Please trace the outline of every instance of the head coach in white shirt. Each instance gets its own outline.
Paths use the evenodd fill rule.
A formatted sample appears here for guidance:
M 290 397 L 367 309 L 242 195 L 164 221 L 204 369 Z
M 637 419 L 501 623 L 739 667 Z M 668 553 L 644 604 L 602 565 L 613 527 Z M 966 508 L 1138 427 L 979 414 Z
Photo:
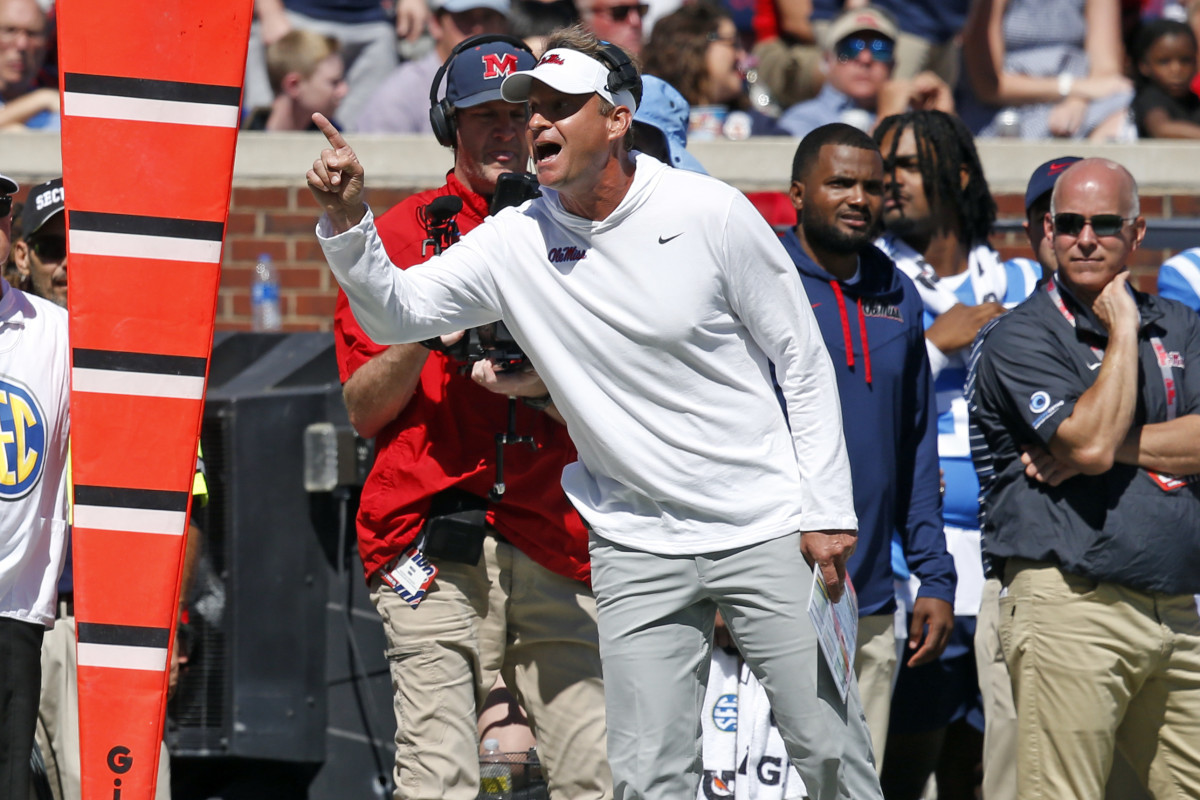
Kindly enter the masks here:
M 391 267 L 362 196 L 364 172 L 353 151 L 325 119 L 317 120 L 330 141 L 306 177 L 325 214 L 317 226 L 322 245 L 363 329 L 380 343 L 420 340 L 501 319 L 540 373 L 576 444 L 581 459 L 563 474 L 563 489 L 593 530 L 590 551 L 598 610 L 614 788 L 617 798 L 695 798 L 700 768 L 700 712 L 717 609 L 767 691 L 791 757 L 814 798 L 881 798 L 856 687 L 841 701 L 806 612 L 815 563 L 838 596 L 857 528 L 835 381 L 813 314 L 790 259 L 763 219 L 739 192 L 712 178 L 672 168 L 630 150 L 641 79 L 626 53 L 576 28 L 553 36 L 536 68 L 506 77 L 504 99 L 529 103 L 527 130 L 543 196 L 496 215 L 428 263 L 402 272 Z M 769 375 L 773 364 L 786 402 L 786 418 L 775 397 Z M 480 377 L 503 392 L 505 375 Z

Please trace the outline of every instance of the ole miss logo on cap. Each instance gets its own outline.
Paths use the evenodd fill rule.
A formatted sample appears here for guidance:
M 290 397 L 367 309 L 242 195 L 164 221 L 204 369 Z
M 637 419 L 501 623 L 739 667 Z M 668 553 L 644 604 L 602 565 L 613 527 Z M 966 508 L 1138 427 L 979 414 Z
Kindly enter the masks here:
M 518 63 L 517 54 L 513 53 L 498 54 L 494 53 L 482 54 L 484 69 L 483 79 L 489 79 L 502 78 L 514 73 L 517 69 Z
M 547 54 L 538 62 L 538 66 L 545 64 L 549 64 L 564 65 L 565 63 L 560 54 Z

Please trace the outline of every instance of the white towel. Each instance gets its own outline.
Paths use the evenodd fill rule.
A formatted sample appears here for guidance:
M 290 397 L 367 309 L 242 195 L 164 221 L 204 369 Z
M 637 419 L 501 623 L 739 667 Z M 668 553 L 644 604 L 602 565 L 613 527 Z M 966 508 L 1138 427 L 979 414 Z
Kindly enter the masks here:
M 738 753 L 739 765 L 735 785 L 735 800 L 789 800 L 808 797 L 803 781 L 790 761 L 782 738 L 774 722 L 766 692 L 748 666 L 742 664 L 738 699 Z
M 936 316 L 941 314 L 960 301 L 956 295 L 942 284 L 933 269 L 918 252 L 900 238 L 886 234 L 874 243 L 893 260 L 898 268 L 914 281 L 927 311 Z M 996 252 L 984 243 L 973 248 L 968 255 L 968 269 L 976 305 L 991 301 L 1004 303 L 1007 292 L 1007 273 Z
M 738 694 L 738 672 L 740 660 L 736 654 L 731 655 L 719 648 L 714 648 L 701 718 L 703 754 L 702 758 L 703 772 L 697 800 L 711 800 L 734 797 L 734 781 L 737 764 Z
M 736 654 L 731 655 L 720 649 L 714 649 L 702 717 L 703 751 L 703 775 L 697 800 L 729 798 L 736 800 L 804 800 L 807 796 L 803 782 L 788 758 L 782 738 L 774 725 L 765 690 Z

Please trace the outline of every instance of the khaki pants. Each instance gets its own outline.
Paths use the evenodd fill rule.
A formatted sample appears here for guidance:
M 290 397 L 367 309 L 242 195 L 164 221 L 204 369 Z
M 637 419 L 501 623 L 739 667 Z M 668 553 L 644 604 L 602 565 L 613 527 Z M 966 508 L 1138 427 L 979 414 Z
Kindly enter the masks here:
M 488 535 L 478 566 L 441 561 L 433 587 L 415 610 L 376 577 L 371 582 L 371 598 L 384 622 L 397 723 L 395 778 L 395 800 L 474 800 L 479 792 L 479 748 L 476 724 L 477 713 L 499 673 L 523 706 L 538 741 L 538 754 L 546 770 L 551 796 L 568 800 L 612 798 L 612 789 L 605 748 L 604 700 L 593 597 L 584 584 L 558 575 L 535 563 L 519 550 Z
M 42 752 L 52 793 L 56 800 L 81 800 L 81 780 L 75 620 L 74 616 L 59 616 L 52 629 L 45 631 L 41 654 L 42 675 L 41 694 L 35 740 Z M 170 800 L 170 758 L 164 741 L 160 749 L 155 796 L 155 800 Z
M 982 697 L 985 722 L 982 794 L 989 800 L 1017 800 L 1016 779 L 1017 717 L 1012 692 L 1012 685 L 1000 638 L 999 628 L 1000 620 L 999 595 L 1001 584 L 999 579 L 989 578 L 984 583 L 977 623 L 974 648 L 979 685 Z
M 861 700 L 869 729 L 877 772 L 881 774 L 890 718 L 892 693 L 896 676 L 897 658 L 894 622 L 895 616 L 889 613 L 862 617 L 859 620 L 855 666 Z
M 1193 595 L 1151 594 L 1071 575 L 1049 564 L 1010 559 L 1006 571 L 1007 596 L 1001 599 L 1001 638 L 1012 677 L 1018 718 L 1018 796 L 1023 800 L 1092 800 L 1103 796 L 1116 747 L 1129 759 L 1135 773 L 1158 800 L 1179 800 L 1200 798 L 1200 618 Z

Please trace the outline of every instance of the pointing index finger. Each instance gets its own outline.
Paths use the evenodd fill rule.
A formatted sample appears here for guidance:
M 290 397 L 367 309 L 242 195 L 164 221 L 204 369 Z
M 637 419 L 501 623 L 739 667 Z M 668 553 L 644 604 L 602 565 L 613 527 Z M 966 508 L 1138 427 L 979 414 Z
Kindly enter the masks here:
M 335 150 L 347 147 L 348 146 L 341 134 L 333 124 L 324 115 L 319 112 L 314 112 L 312 116 L 313 121 L 325 136 L 330 144 Z

